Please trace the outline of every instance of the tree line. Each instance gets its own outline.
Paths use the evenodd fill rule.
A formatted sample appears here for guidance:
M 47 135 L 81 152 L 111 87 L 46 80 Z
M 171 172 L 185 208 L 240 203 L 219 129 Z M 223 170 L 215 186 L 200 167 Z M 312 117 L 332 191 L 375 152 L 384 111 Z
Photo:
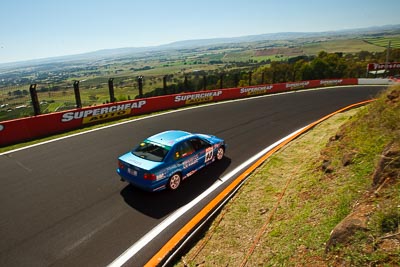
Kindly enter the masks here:
M 150 92 L 145 93 L 142 97 L 158 96 L 160 95 L 221 88 L 229 88 L 247 86 L 259 84 L 269 84 L 307 80 L 313 80 L 333 78 L 358 78 L 375 77 L 367 73 L 367 64 L 372 63 L 385 63 L 388 54 L 386 50 L 382 52 L 377 52 L 361 51 L 355 54 L 333 53 L 328 53 L 324 51 L 319 52 L 317 56 L 299 56 L 291 58 L 285 61 L 275 61 L 260 66 L 258 63 L 256 67 L 250 65 L 240 69 L 209 71 L 200 71 L 190 75 L 185 75 L 182 80 L 172 84 L 165 82 L 163 88 L 157 88 Z M 400 62 L 400 49 L 390 49 L 388 62 Z M 386 75 L 390 76 L 398 74 L 400 70 L 390 70 Z M 164 79 L 168 79 L 167 75 Z

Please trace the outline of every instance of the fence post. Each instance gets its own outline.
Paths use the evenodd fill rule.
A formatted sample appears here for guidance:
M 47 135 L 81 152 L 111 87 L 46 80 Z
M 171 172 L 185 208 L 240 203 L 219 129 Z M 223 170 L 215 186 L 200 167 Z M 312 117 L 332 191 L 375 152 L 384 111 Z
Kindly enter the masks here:
M 39 115 L 41 114 L 40 107 L 40 102 L 39 104 L 36 88 L 37 84 L 31 84 L 30 87 L 29 91 L 30 91 L 31 98 L 34 111 L 34 116 Z
M 163 78 L 163 89 L 165 96 L 167 93 L 167 76 L 166 74 Z
M 137 77 L 139 92 L 139 98 L 142 98 L 143 96 L 143 76 L 139 76 Z
M 186 74 L 184 77 L 184 90 L 183 91 L 185 92 L 189 92 L 190 91 L 188 87 L 188 78 Z
M 109 88 L 110 102 L 115 102 L 116 100 L 114 94 L 114 87 L 113 82 L 114 78 L 109 78 L 108 83 Z
M 240 73 L 235 73 L 234 76 L 234 87 L 238 87 L 240 75 Z
M 250 71 L 249 74 L 249 86 L 251 86 L 252 78 L 252 71 Z
M 76 107 L 78 108 L 82 108 L 82 106 L 80 94 L 79 85 L 79 81 L 74 81 L 74 91 L 76 103 Z

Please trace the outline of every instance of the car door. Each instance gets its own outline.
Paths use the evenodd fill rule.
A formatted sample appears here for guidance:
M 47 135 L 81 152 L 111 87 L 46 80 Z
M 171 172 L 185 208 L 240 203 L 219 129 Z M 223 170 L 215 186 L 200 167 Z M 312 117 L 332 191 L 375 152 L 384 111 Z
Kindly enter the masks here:
M 199 168 L 203 167 L 208 164 L 211 163 L 214 158 L 212 145 L 200 138 L 196 137 L 197 138 L 191 138 L 189 142 L 191 143 L 194 148 L 195 152 L 198 156 L 199 160 Z
M 176 147 L 174 155 L 174 159 L 176 163 L 182 174 L 182 177 L 185 178 L 193 174 L 197 169 L 199 164 L 199 160 L 198 156 L 193 147 L 189 141 L 185 140 L 177 144 Z

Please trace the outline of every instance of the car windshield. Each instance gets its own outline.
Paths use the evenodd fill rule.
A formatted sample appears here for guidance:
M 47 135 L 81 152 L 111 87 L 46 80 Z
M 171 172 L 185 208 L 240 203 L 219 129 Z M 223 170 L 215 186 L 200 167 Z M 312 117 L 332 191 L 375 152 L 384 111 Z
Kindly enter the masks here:
M 132 152 L 134 155 L 142 158 L 148 160 L 159 162 L 163 161 L 168 152 L 169 152 L 170 148 L 156 143 L 151 142 L 147 140 L 143 142 L 135 149 Z

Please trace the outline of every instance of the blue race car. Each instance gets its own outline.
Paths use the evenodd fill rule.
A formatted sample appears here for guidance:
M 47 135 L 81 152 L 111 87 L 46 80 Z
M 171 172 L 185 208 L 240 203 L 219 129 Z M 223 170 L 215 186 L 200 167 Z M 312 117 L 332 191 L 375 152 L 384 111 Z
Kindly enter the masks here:
M 123 180 L 137 187 L 147 191 L 157 191 L 165 189 L 176 190 L 180 185 L 182 180 L 192 175 L 197 171 L 216 160 L 221 160 L 224 156 L 226 146 L 225 141 L 215 136 L 202 134 L 193 134 L 188 132 L 177 130 L 170 130 L 149 137 L 142 142 L 131 151 L 123 155 L 118 158 L 118 167 L 117 172 Z

